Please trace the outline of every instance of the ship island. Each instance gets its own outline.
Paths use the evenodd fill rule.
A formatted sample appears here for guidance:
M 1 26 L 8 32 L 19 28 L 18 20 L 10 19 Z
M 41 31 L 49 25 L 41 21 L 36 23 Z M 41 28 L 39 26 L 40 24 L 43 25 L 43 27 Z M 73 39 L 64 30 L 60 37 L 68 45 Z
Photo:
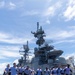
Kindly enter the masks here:
M 29 61 L 29 57 L 30 49 L 28 43 L 29 43 L 28 40 L 26 45 L 23 45 L 23 50 L 18 51 L 21 52 L 19 53 L 23 55 L 22 56 L 18 61 L 18 65 L 21 66 L 28 66 L 26 65 L 30 66 L 30 67 L 35 69 L 36 70 L 39 66 L 43 69 L 45 69 L 45 67 L 46 67 L 50 68 L 54 66 L 58 67 L 59 65 L 64 66 L 66 66 L 68 64 L 72 65 L 71 61 L 70 63 L 66 61 L 66 59 L 60 55 L 64 54 L 63 53 L 63 50 L 56 50 L 54 46 L 47 43 L 45 39 L 43 38 L 47 36 L 46 35 L 43 29 L 42 30 L 42 26 L 39 26 L 39 22 L 37 22 L 37 27 L 35 32 L 31 31 L 31 33 L 34 37 L 35 38 L 37 39 L 35 43 L 36 43 L 37 47 L 34 47 L 34 57 L 30 60 L 32 61 Z

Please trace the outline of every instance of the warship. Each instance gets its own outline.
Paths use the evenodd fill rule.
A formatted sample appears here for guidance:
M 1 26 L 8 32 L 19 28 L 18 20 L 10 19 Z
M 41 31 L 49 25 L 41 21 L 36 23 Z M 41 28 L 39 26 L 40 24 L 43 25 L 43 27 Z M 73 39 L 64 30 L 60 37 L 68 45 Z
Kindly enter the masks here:
M 28 40 L 26 45 L 23 45 L 23 50 L 18 51 L 24 56 L 20 57 L 22 58 L 17 61 L 19 62 L 18 65 L 20 65 L 24 66 L 28 65 L 36 70 L 39 66 L 43 69 L 46 67 L 50 67 L 49 68 L 56 65 L 56 66 L 61 65 L 66 65 L 67 64 L 65 58 L 61 57 L 60 57 L 63 53 L 63 51 L 61 50 L 56 50 L 53 45 L 49 45 L 44 38 L 45 37 L 46 37 L 44 30 L 43 30 L 41 25 L 39 28 L 39 22 L 37 22 L 37 30 L 34 32 L 31 31 L 31 35 L 32 33 L 37 40 L 36 39 L 36 43 L 37 47 L 34 47 L 34 56 L 31 60 L 30 62 L 29 57 L 29 52 L 30 54 L 29 50 L 30 51 L 28 44 Z

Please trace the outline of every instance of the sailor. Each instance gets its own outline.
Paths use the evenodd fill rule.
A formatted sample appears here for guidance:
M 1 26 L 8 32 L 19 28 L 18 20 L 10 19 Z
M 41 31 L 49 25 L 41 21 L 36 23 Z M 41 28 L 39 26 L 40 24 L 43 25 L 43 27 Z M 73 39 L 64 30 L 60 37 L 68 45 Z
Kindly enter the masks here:
M 10 75 L 10 64 L 7 64 L 7 66 L 4 71 L 4 75 Z
M 64 66 L 62 66 L 61 69 L 61 75 L 64 75 L 65 74 L 64 70 Z
M 61 68 L 59 66 L 56 71 L 57 71 L 57 75 L 61 75 Z
M 21 75 L 22 75 L 23 71 L 23 67 L 21 65 L 18 69 L 18 74 Z
M 10 68 L 11 74 L 12 75 L 18 75 L 18 70 L 16 64 L 17 63 L 13 63 L 13 67 Z
M 36 72 L 36 75 L 43 75 L 42 71 L 43 70 L 39 67 Z
M 72 68 L 71 70 L 69 63 L 66 68 L 64 70 L 65 74 L 68 75 L 72 75 Z
M 35 75 L 36 72 L 35 71 L 33 67 L 31 70 L 31 75 Z
M 53 75 L 57 75 L 57 72 L 56 67 L 53 67 L 51 70 L 51 74 Z
M 24 71 L 24 75 L 31 75 L 31 70 L 28 65 Z
M 50 71 L 47 66 L 46 69 L 44 71 L 44 75 L 50 75 Z

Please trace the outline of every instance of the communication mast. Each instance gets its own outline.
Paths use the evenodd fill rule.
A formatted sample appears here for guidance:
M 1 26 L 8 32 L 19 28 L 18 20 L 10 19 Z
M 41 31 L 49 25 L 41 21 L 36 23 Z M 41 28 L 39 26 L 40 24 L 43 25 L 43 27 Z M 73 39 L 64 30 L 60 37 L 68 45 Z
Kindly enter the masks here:
M 26 45 L 23 45 L 22 50 L 19 51 L 20 54 L 24 56 L 20 58 L 22 59 L 19 59 L 19 65 L 23 65 L 29 63 L 28 61 L 29 55 L 30 52 L 28 51 L 30 50 L 28 44 L 28 40 Z

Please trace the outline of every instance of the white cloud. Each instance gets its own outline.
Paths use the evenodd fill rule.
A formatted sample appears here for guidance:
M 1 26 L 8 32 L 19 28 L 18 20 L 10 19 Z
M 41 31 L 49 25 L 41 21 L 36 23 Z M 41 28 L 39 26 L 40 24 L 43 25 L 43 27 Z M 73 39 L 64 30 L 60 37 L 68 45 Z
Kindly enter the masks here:
M 9 35 L 4 33 L 0 33 L 0 39 L 5 38 L 9 38 Z
M 0 53 L 0 56 L 11 57 L 20 57 L 20 54 L 19 53 L 15 51 L 16 52 L 10 51 L 0 51 L 1 55 Z
M 17 36 L 12 35 L 10 34 L 4 33 L 0 33 L 0 42 L 4 42 L 14 44 L 23 44 L 27 42 L 27 39 L 30 43 L 31 42 L 33 38 L 28 38 L 29 36 L 27 38 L 23 36 L 22 39 L 20 36 L 20 38 Z
M 14 3 L 10 2 L 9 1 L 8 7 L 10 10 L 14 10 L 16 7 L 16 5 Z
M 45 23 L 50 24 L 50 21 L 48 20 L 45 21 L 47 22 Z
M 46 6 L 42 11 L 41 13 L 40 11 L 42 19 L 44 23 L 49 24 L 51 23 L 50 20 L 52 18 L 58 14 L 60 10 L 60 9 L 62 6 L 62 2 L 61 1 L 55 2 L 52 4 L 51 3 L 52 1 L 48 3 L 47 4 Z
M 50 30 L 46 33 L 49 33 L 47 37 L 45 38 L 50 39 L 50 38 L 56 40 L 61 40 L 69 38 L 74 38 L 75 37 L 75 33 L 74 35 L 75 31 L 75 30 L 68 30 L 70 31 L 66 30 L 58 30 L 53 33 L 51 33 L 50 35 L 49 31 L 50 33 Z
M 0 4 L 0 8 L 3 8 L 5 6 L 5 2 L 3 1 L 1 1 Z
M 52 44 L 56 44 L 65 43 L 75 43 L 75 40 L 58 40 L 60 41 L 56 41 Z M 72 46 L 71 45 L 71 47 L 72 47 Z
M 71 48 L 74 48 L 72 44 L 74 44 L 75 42 L 75 38 L 74 40 L 75 36 L 75 29 L 74 29 L 70 27 L 72 29 L 68 30 L 56 30 L 51 32 L 50 30 L 47 30 L 46 34 L 47 33 L 46 39 L 49 40 L 47 39 L 52 40 L 53 40 L 53 45 L 58 45 L 66 43 L 65 44 L 67 43 L 72 45 Z M 68 28 L 69 28 L 69 27 L 68 26 Z M 50 44 L 51 44 L 51 43 L 50 42 Z
M 8 2 L 4 1 L 1 1 L 0 4 L 0 8 L 4 8 L 8 9 L 13 10 L 16 8 L 16 4 L 12 3 L 14 2 L 10 2 L 6 1 Z
M 27 40 L 31 40 L 30 39 L 20 38 L 17 37 L 17 38 L 5 39 L 1 39 L 2 43 L 3 42 L 14 44 L 22 44 L 26 42 Z M 24 39 L 25 39 L 25 40 L 24 41 Z
M 64 31 L 60 32 L 61 33 L 57 36 L 60 38 L 66 38 L 73 37 L 75 34 L 74 33 L 75 31 Z
M 11 57 L 14 58 L 19 58 L 20 56 L 20 52 L 19 54 L 20 47 L 16 46 L 0 46 L 0 51 L 1 55 L 0 53 L 0 59 L 7 59 Z
M 73 62 L 75 66 L 75 53 L 71 53 L 73 54 L 66 54 L 61 57 L 64 57 L 67 61 L 67 63 L 69 59 L 70 60 L 69 58 L 73 58 L 71 59 L 71 63 L 73 66 L 72 62 Z
M 12 46 L 8 45 L 4 46 L 6 45 L 0 45 L 0 50 L 4 50 L 2 51 L 6 50 L 11 51 L 9 50 L 14 51 L 16 50 L 17 52 L 20 48 L 20 46 L 17 46 L 13 45 L 15 46 L 11 45 Z
M 48 16 L 53 16 L 57 13 L 55 13 L 57 10 L 58 9 L 61 7 L 61 2 L 60 1 L 56 3 L 51 6 L 48 7 L 43 14 L 43 16 L 50 17 Z
M 75 0 L 69 0 L 68 5 L 67 3 L 67 7 L 63 14 L 63 15 L 66 19 L 66 21 L 70 20 L 75 18 Z
M 73 54 L 65 54 L 63 57 L 67 59 L 68 59 L 68 58 L 73 56 L 75 59 L 75 53 L 71 53 Z
M 51 8 L 50 6 L 44 14 L 44 16 L 50 16 L 54 15 L 55 9 L 53 6 Z

